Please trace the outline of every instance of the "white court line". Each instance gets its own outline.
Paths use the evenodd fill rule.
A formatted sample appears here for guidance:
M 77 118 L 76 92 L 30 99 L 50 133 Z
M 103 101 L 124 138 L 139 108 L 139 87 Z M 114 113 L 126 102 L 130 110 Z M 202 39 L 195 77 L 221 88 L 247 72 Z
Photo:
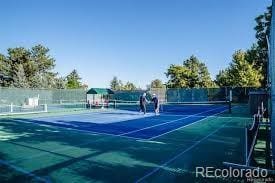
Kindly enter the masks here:
M 122 136 L 119 134 L 115 135 L 117 134 L 106 133 L 102 132 L 98 132 L 86 130 L 82 130 L 73 128 L 67 127 L 58 126 L 49 124 L 42 124 L 38 122 L 37 123 L 35 122 L 23 121 L 19 119 L 13 119 L 13 121 L 19 121 L 23 123 L 33 124 L 44 127 L 55 128 L 59 128 L 64 129 L 69 131 L 70 130 L 71 130 L 79 132 L 85 132 L 89 134 L 90 135 L 105 135 L 118 137 L 122 137 L 130 139 L 139 140 L 145 140 L 142 138 L 130 137 L 126 136 Z
M 47 126 L 52 128 L 53 127 L 69 130 L 71 129 L 72 130 L 81 132 L 85 132 L 92 133 L 91 136 L 92 134 L 107 135 L 113 137 L 122 137 L 127 139 L 142 140 L 147 140 L 143 138 L 138 138 L 126 136 L 124 135 L 128 135 L 128 134 L 137 132 L 137 130 L 132 131 L 116 135 L 114 134 L 105 133 L 89 131 L 87 130 L 80 130 L 72 128 L 64 127 L 49 125 L 41 124 L 32 122 L 28 122 L 20 120 L 16 120 L 18 121 L 22 121 L 24 123 L 30 123 L 35 124 L 39 126 Z M 85 145 L 95 142 L 101 141 L 109 137 L 103 137 L 103 138 L 90 142 L 89 142 L 78 144 L 78 146 Z M 189 116 L 189 117 L 198 115 L 203 113 L 208 112 L 222 108 L 222 107 L 218 108 L 217 108 L 210 110 L 199 113 Z M 57 152 L 66 150 L 71 148 L 72 147 L 69 147 L 65 148 L 61 148 L 54 151 L 52 152 Z M 42 153 L 35 156 L 32 156 L 29 158 L 42 156 L 47 153 L 45 152 L 46 153 Z M 163 124 L 156 125 L 150 126 L 152 127 L 147 127 L 146 129 L 150 128 L 164 124 L 162 123 Z M 168 123 L 175 122 L 175 121 L 174 119 L 173 121 L 169 121 L 165 123 L 166 124 Z M 139 131 L 143 130 L 146 128 L 138 130 Z M 180 120 L 182 120 L 182 118 L 177 120 L 176 121 Z M 46 152 L 49 153 L 51 152 Z M 183 119 L 185 119 L 184 117 Z M 26 159 L 25 157 L 24 159 Z
M 168 143 L 160 142 L 162 141 L 157 141 L 143 140 L 136 140 L 140 142 L 153 143 L 165 144 L 169 144 Z M 192 143 L 196 143 L 198 141 L 196 140 L 181 140 L 180 142 Z
M 156 116 L 153 114 L 142 115 L 138 114 L 140 115 L 122 117 L 118 117 L 118 115 L 100 116 L 101 115 L 95 116 L 91 116 L 85 120 L 86 116 L 83 120 L 80 116 L 79 119 L 75 118 L 78 116 L 74 116 L 75 119 L 68 120 L 68 118 L 71 116 L 66 116 L 64 119 L 64 116 L 57 117 L 41 118 L 33 118 L 35 119 L 28 118 L 28 119 L 51 123 L 56 124 L 63 124 L 77 127 L 77 125 L 73 125 L 72 122 L 84 123 L 89 124 L 110 124 L 128 121 L 142 119 L 149 117 Z M 80 121 L 77 121 L 78 119 Z M 95 121 L 99 120 L 98 121 L 98 122 Z M 117 120 L 114 120 L 115 119 Z
M 127 135 L 137 132 L 152 128 L 160 126 L 171 123 L 179 121 L 185 119 L 192 117 L 197 117 L 198 114 L 201 114 L 212 111 L 223 108 L 225 107 L 219 107 L 221 108 L 217 108 L 202 112 L 196 114 L 190 115 L 186 117 L 170 121 L 163 123 L 162 123 L 155 125 L 151 126 L 136 130 L 121 134 L 119 135 Z M 229 109 L 225 109 L 223 112 L 227 110 Z
M 37 117 L 34 119 L 45 118 L 54 118 L 63 117 L 80 116 L 93 116 L 98 114 L 100 115 L 105 114 L 105 115 L 109 113 L 113 113 L 113 115 L 119 115 L 119 113 L 123 112 L 127 115 L 140 115 L 139 112 L 135 112 L 127 111 L 126 113 L 126 110 L 121 110 L 117 111 L 119 110 L 107 109 L 105 109 L 101 111 L 100 110 L 92 111 L 93 110 L 83 111 L 85 112 L 81 111 L 80 113 L 66 114 L 62 115 L 62 114 L 59 115 L 57 114 L 53 116 L 47 116 Z
M 85 130 L 80 130 L 72 128 L 64 127 L 49 125 L 41 124 L 32 122 L 28 122 L 20 120 L 16 120 L 18 121 L 22 121 L 24 123 L 28 123 L 35 124 L 39 126 L 46 126 L 52 128 L 52 127 L 64 129 L 68 130 L 72 129 L 71 130 L 82 132 L 87 132 L 91 134 L 108 135 L 108 137 L 104 137 L 90 142 L 86 142 L 84 143 L 78 144 L 78 146 L 87 145 L 91 143 L 97 142 L 101 140 L 104 140 L 110 137 L 122 137 L 127 139 L 142 140 L 147 140 L 142 138 L 137 138 L 133 137 L 125 136 L 127 134 L 134 133 L 138 130 L 131 131 L 126 133 L 118 134 L 118 135 L 106 133 L 96 132 Z M 57 152 L 67 150 L 73 147 L 64 147 L 66 148 L 61 148 L 54 151 L 52 152 Z M 34 156 L 30 156 L 29 159 L 33 158 L 34 157 L 38 157 L 42 156 L 47 153 L 45 152 L 38 154 Z M 213 111 L 211 110 L 207 111 L 204 112 L 206 112 Z M 198 114 L 205 113 L 203 112 L 199 113 L 196 114 Z M 26 158 L 23 158 L 20 160 L 24 159 L 28 159 Z M 220 108 L 215 108 L 217 109 L 212 109 L 215 110 Z M 152 128 L 153 126 L 155 127 L 157 125 L 153 125 Z M 171 122 L 175 122 L 174 120 Z M 166 124 L 169 123 L 168 121 Z M 49 153 L 51 152 L 46 152 Z M 196 115 L 195 113 L 194 115 Z
M 46 113 L 46 111 L 34 111 L 30 112 L 14 112 L 0 113 L 0 116 L 5 116 L 9 117 L 15 115 L 22 115 L 33 114 L 37 114 Z
M 15 119 L 16 121 L 20 121 L 25 123 L 29 123 L 36 124 L 40 126 L 56 127 L 59 128 L 73 130 L 81 132 L 88 132 L 96 134 L 108 135 L 118 137 L 123 137 L 131 139 L 140 140 L 144 140 L 144 138 L 138 138 L 126 136 L 124 135 L 128 135 L 137 132 L 152 128 L 166 124 L 175 122 L 180 120 L 185 119 L 196 116 L 197 115 L 212 111 L 222 108 L 224 107 L 219 107 L 221 108 L 217 108 L 202 112 L 187 116 L 187 117 L 182 118 L 175 120 L 170 121 L 163 123 L 155 125 L 140 129 L 124 133 L 120 134 L 113 134 L 101 132 L 97 132 L 86 130 L 81 130 L 68 127 L 64 127 L 56 126 L 48 124 L 41 124 L 29 121 L 30 122 L 28 122 L 21 120 Z M 147 116 L 150 117 L 152 116 Z M 225 109 L 224 111 L 226 111 Z
M 123 136 L 123 134 L 116 135 L 112 134 L 104 133 L 99 133 L 91 131 L 88 131 L 82 130 L 73 129 L 71 130 L 83 132 L 87 132 L 92 135 L 91 133 L 96 134 L 103 135 L 107 135 L 113 137 L 123 137 L 128 139 L 132 139 L 140 141 L 143 141 L 147 139 L 142 139 L 133 137 Z M 94 141 L 82 143 L 77 145 L 80 146 L 87 145 L 91 143 L 98 142 L 106 139 L 110 137 L 104 137 L 99 139 L 98 139 Z M 53 151 L 53 153 L 56 152 L 58 152 L 70 149 L 73 147 L 64 147 L 66 148 L 62 148 L 55 150 L 57 151 Z M 41 152 L 43 153 L 37 154 L 38 155 L 28 157 L 29 160 L 30 159 L 36 157 L 40 157 L 47 153 L 45 152 Z M 60 127 L 49 125 L 43 125 L 35 123 L 34 124 L 41 126 L 47 126 L 52 127 L 63 128 L 61 127 Z M 22 160 L 27 159 L 27 158 L 22 158 L 20 159 L 16 161 Z M 64 127 L 62 127 L 66 130 L 70 128 Z M 23 122 L 28 123 L 33 123 L 31 122 L 27 122 L 23 121 Z M 197 143 L 200 141 L 193 141 Z M 205 111 L 205 112 L 209 112 L 210 111 Z M 218 109 L 220 108 L 215 108 Z M 51 152 L 46 152 L 49 153 Z M 211 111 L 213 110 L 209 110 Z M 203 111 L 202 113 L 204 113 Z M 198 114 L 200 114 L 199 112 Z M 194 115 L 196 115 L 195 113 Z
M 199 113 L 182 118 L 175 120 L 170 121 L 163 123 L 151 126 L 136 130 L 135 130 L 128 132 L 120 134 L 114 134 L 101 132 L 97 132 L 86 130 L 81 130 L 68 127 L 54 126 L 56 125 L 46 124 L 41 124 L 29 121 L 29 122 L 24 121 L 19 119 L 20 120 L 15 119 L 16 121 L 20 121 L 25 123 L 29 123 L 36 124 L 40 126 L 42 126 L 55 127 L 64 129 L 73 130 L 81 132 L 90 132 L 90 133 L 106 135 L 118 137 L 123 137 L 131 139 L 140 140 L 145 140 L 142 138 L 138 138 L 126 136 L 124 135 L 128 135 L 137 132 L 152 128 L 166 124 L 178 121 L 184 119 L 186 119 L 190 117 L 196 116 L 196 115 L 215 110 L 219 109 L 221 108 L 217 108 L 210 110 Z
M 81 118 L 83 116 L 88 116 L 98 119 L 103 118 L 115 116 L 118 117 L 116 116 L 120 115 L 117 111 L 117 113 L 108 114 L 111 112 L 106 113 L 108 112 L 97 112 L 85 113 L 87 112 L 84 113 L 63 115 L 48 116 L 36 117 L 33 119 L 46 119 L 50 118 L 53 119 L 63 117 L 63 118 L 72 117 L 79 117 Z M 132 116 L 136 116 L 137 118 L 137 116 L 142 117 L 142 118 L 147 117 L 151 115 L 153 115 L 153 113 L 146 113 L 149 115 L 144 115 L 146 116 L 139 114 L 141 113 L 135 112 L 137 113 L 125 113 L 124 115 Z
M 137 141 L 141 141 L 145 139 L 142 138 L 130 137 L 112 134 L 96 132 L 85 130 L 80 130 L 72 128 L 63 127 L 50 125 L 44 125 L 36 123 L 30 122 L 21 121 L 24 123 L 30 123 L 35 124 L 39 126 L 46 126 L 52 128 L 52 127 L 64 129 L 69 131 L 70 130 L 76 131 L 79 132 L 84 132 L 88 135 L 94 136 L 95 135 L 105 135 L 108 137 L 103 137 L 95 140 L 93 141 L 89 141 L 84 143 L 76 144 L 73 147 L 71 146 L 66 147 L 62 148 L 56 149 L 53 151 L 43 152 L 40 153 L 35 155 L 22 158 L 13 161 L 9 161 L 12 163 L 16 163 L 14 162 L 25 160 L 34 158 L 41 157 L 52 152 L 52 153 L 56 153 L 71 149 L 75 147 L 75 146 L 77 147 L 91 144 L 92 143 L 97 142 L 108 139 L 108 138 L 113 137 L 121 137 L 127 139 L 132 139 Z M 43 149 L 41 149 L 41 151 L 45 150 Z M 19 144 L 18 145 L 19 147 Z
M 213 115 L 206 117 L 197 121 L 195 121 L 192 123 L 182 126 L 179 127 L 170 131 L 166 132 L 156 136 L 154 136 L 148 139 L 148 140 L 152 140 L 159 137 L 164 135 L 175 131 L 179 129 L 187 127 L 195 124 L 201 122 L 206 119 L 212 117 L 216 117 Z M 216 114 L 219 114 L 224 112 L 229 109 L 226 109 L 218 113 Z
M 146 140 L 144 139 L 140 139 L 132 137 L 130 137 L 119 135 L 100 133 L 89 131 L 73 129 L 72 130 L 76 131 L 87 132 L 92 135 L 91 133 L 95 134 L 99 134 L 108 135 L 107 137 L 105 137 L 92 141 L 79 144 L 76 145 L 80 146 L 87 145 L 91 143 L 98 142 L 102 140 L 104 140 L 108 138 L 109 138 L 109 136 L 114 137 L 112 136 L 118 137 L 122 137 L 130 139 L 141 140 Z M 38 155 L 27 157 L 30 159 L 34 157 L 40 157 L 44 155 L 44 154 L 51 153 L 49 152 L 43 152 L 39 154 L 36 154 Z M 52 152 L 58 152 L 70 149 L 73 147 L 66 147 L 64 148 L 60 148 Z M 25 123 L 30 123 L 35 124 L 41 126 L 46 126 L 53 127 L 62 128 L 62 127 L 60 127 L 49 125 L 43 125 L 36 123 L 21 121 Z M 70 128 L 63 127 L 65 129 L 67 130 Z M 198 141 L 196 141 L 196 144 L 200 142 Z M 26 159 L 25 157 L 23 160 Z M 205 112 L 207 112 L 206 110 Z M 200 114 L 199 112 L 198 114 Z M 22 158 L 21 159 L 22 161 Z
M 240 117 L 236 116 L 238 117 L 223 116 L 216 116 L 218 113 L 214 115 L 211 115 L 211 116 L 223 119 L 224 118 L 225 119 L 229 119 L 227 118 L 234 119 L 232 118 L 237 119 L 253 119 L 250 117 Z M 170 116 L 172 117 L 183 116 L 181 117 L 186 116 L 190 116 L 188 115 L 178 115 L 174 114 L 176 115 L 173 114 L 161 113 L 162 116 L 166 116 L 169 117 Z M 206 116 L 198 115 L 198 117 L 208 117 L 210 116 Z
M 91 123 L 98 124 L 109 124 L 122 122 L 146 118 L 151 117 L 156 115 L 153 113 L 148 113 L 145 115 L 144 115 L 137 112 L 136 113 L 132 114 L 134 113 L 126 114 L 128 113 L 122 114 L 126 116 L 124 117 L 117 117 L 121 114 L 116 113 L 118 114 L 112 113 L 114 114 L 102 113 L 89 113 L 77 114 L 69 115 L 51 116 L 42 117 L 32 118 L 35 120 L 41 120 L 52 123 L 62 123 L 58 121 L 62 121 L 62 117 L 64 122 L 67 118 L 72 117 L 79 117 L 81 120 L 82 116 L 87 116 L 89 117 L 88 121 L 84 121 L 83 123 L 87 123 L 87 124 Z M 100 122 L 95 122 L 94 120 L 104 120 Z M 22 118 L 25 119 L 33 119 L 31 118 Z M 118 120 L 113 121 L 111 120 L 116 119 Z M 58 120 L 56 121 L 58 122 L 51 121 L 54 120 Z M 94 121 L 89 121 L 92 120 Z
M 163 168 L 170 163 L 175 160 L 179 157 L 185 153 L 189 151 L 195 147 L 203 141 L 210 137 L 210 136 L 214 134 L 226 125 L 226 123 L 220 127 L 206 136 L 201 139 L 188 148 L 183 151 L 167 161 L 162 164 L 154 169 L 150 172 L 146 174 L 142 177 L 140 178 L 136 181 L 134 182 L 138 183 L 141 182 L 145 179 L 158 171 Z

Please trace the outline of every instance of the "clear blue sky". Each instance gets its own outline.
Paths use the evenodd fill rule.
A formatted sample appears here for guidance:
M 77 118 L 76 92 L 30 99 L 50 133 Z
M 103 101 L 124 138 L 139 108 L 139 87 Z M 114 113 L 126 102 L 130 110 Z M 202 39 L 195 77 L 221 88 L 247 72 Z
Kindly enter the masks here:
M 120 80 L 134 82 L 137 86 L 144 87 L 152 80 L 158 78 L 167 81 L 164 73 L 170 64 L 181 64 L 183 60 L 193 54 L 206 63 L 213 78 L 221 68 L 225 68 L 231 60 L 231 56 L 236 49 L 248 49 L 255 40 L 255 33 L 253 29 L 255 25 L 254 18 L 264 12 L 265 8 L 271 4 L 271 0 L 137 0 L 5 0 L 1 0 L 0 5 L 0 52 L 6 54 L 6 48 L 22 46 L 29 48 L 36 44 L 42 44 L 51 49 L 50 53 L 56 60 L 56 70 L 63 76 L 69 73 L 72 69 L 76 68 L 85 82 L 91 87 L 108 87 L 113 76 L 118 76 Z

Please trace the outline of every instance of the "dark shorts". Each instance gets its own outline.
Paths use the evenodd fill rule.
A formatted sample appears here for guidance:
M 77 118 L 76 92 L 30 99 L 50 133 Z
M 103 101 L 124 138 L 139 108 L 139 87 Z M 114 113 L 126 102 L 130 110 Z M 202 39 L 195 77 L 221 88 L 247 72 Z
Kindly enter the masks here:
M 146 108 L 145 105 L 140 104 L 140 108 L 142 111 L 143 112 L 144 112 Z
M 156 102 L 154 105 L 154 109 L 157 109 L 158 108 L 158 104 Z

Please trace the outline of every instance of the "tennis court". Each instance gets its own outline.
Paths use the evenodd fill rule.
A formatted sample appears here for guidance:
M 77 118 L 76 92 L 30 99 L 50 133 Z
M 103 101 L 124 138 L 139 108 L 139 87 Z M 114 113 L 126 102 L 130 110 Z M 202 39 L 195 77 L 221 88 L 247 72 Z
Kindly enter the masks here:
M 230 182 L 230 180 L 196 178 L 195 167 L 211 166 L 217 168 L 222 168 L 224 161 L 239 163 L 245 162 L 244 143 L 244 127 L 251 122 L 246 105 L 236 105 L 232 107 L 232 113 L 228 113 L 228 106 L 215 104 L 207 105 L 185 105 L 172 103 L 164 106 L 159 116 L 155 115 L 149 107 L 146 115 L 141 114 L 130 105 L 115 109 L 111 108 L 96 110 L 75 111 L 74 113 L 44 113 L 0 118 L 0 150 L 1 182 L 113 182 L 178 182 L 193 181 Z

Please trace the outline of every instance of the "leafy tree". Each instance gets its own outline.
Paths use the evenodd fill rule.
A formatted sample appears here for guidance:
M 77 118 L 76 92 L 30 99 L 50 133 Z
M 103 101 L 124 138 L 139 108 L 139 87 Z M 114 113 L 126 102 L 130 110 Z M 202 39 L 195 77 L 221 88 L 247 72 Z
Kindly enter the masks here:
M 32 88 L 56 88 L 56 74 L 54 73 L 37 73 L 39 72 L 35 73 L 35 75 L 29 78 L 30 86 Z
M 23 47 L 9 48 L 7 56 L 0 54 L 0 74 L 9 75 L 11 79 L 6 82 L 1 81 L 1 85 L 12 85 L 16 87 L 44 88 L 66 88 L 64 87 L 72 88 L 76 88 L 83 87 L 80 82 L 80 78 L 75 69 L 66 79 L 57 77 L 57 73 L 53 72 L 55 65 L 55 59 L 49 55 L 49 49 L 41 45 L 37 45 L 29 49 Z M 18 83 L 22 81 L 22 84 Z
M 110 83 L 110 86 L 112 90 L 132 90 L 136 89 L 136 87 L 133 83 L 129 82 L 127 82 L 125 86 L 122 81 L 123 80 L 117 80 L 119 79 L 115 76 L 114 76 Z
M 230 70 L 231 74 L 232 82 L 234 86 L 246 86 L 244 87 L 251 86 L 259 87 L 261 86 L 261 82 L 263 78 L 261 74 L 261 70 L 259 69 L 255 69 L 254 64 L 250 64 L 246 59 L 246 55 L 247 53 L 240 50 L 237 50 L 233 55 L 233 59 L 231 64 L 230 65 Z
M 38 71 L 38 72 L 43 73 L 50 72 L 55 66 L 55 60 L 48 54 L 50 50 L 47 48 L 41 45 L 37 45 L 32 48 L 31 49 L 31 58 L 32 60 L 35 64 Z
M 234 53 L 232 57 L 233 57 L 232 61 L 227 69 L 220 71 L 220 72 L 216 77 L 216 83 L 220 86 L 229 86 L 250 87 L 260 87 L 261 85 L 261 81 L 263 80 L 263 76 L 261 75 L 261 71 L 260 69 L 256 69 L 254 65 L 250 63 L 249 62 L 246 58 L 247 58 L 247 53 L 240 50 L 239 50 Z
M 7 75 L 8 73 L 8 65 L 6 57 L 4 55 L 0 54 L 0 74 L 2 74 Z
M 270 5 L 265 12 L 255 18 L 256 24 L 254 28 L 256 32 L 255 36 L 257 40 L 256 44 L 253 44 L 250 49 L 245 52 L 238 51 L 234 54 L 232 63 L 229 67 L 225 70 L 220 71 L 216 78 L 216 83 L 221 86 L 259 86 L 259 81 L 261 86 L 265 86 L 267 82 L 267 73 L 268 51 L 268 42 L 267 37 L 268 39 L 270 33 L 271 17 L 272 9 Z M 235 67 L 243 69 L 248 73 L 243 73 L 241 69 L 238 73 L 234 68 Z M 234 65 L 233 68 L 232 64 Z
M 14 79 L 13 77 L 14 81 L 13 86 L 20 88 L 27 88 L 29 87 L 26 76 L 25 77 L 25 73 L 24 68 L 22 64 L 18 64 L 15 69 L 14 74 Z
M 22 47 L 13 48 L 9 48 L 8 50 L 7 63 L 9 63 L 10 73 L 11 76 L 15 81 L 18 73 L 16 69 L 23 66 L 23 69 L 24 74 L 29 87 L 34 88 L 39 88 L 41 87 L 46 88 L 50 88 L 54 87 L 54 80 L 57 74 L 53 72 L 52 71 L 55 65 L 54 64 L 55 60 L 48 54 L 49 50 L 49 49 L 41 45 L 37 45 L 33 47 L 30 50 Z
M 56 87 L 55 83 L 56 79 L 56 73 L 49 72 L 49 73 L 47 72 L 45 73 L 43 73 L 42 76 L 42 88 L 54 88 Z
M 216 77 L 216 80 L 215 81 L 218 86 L 233 86 L 232 79 L 230 76 L 230 71 L 227 67 L 227 69 L 219 71 L 219 72 Z
M 29 70 L 29 74 L 26 74 L 31 66 L 30 67 L 28 66 L 28 62 L 30 59 L 30 52 L 26 49 L 22 47 L 17 47 L 19 48 L 9 48 L 8 50 L 8 54 L 7 59 L 9 60 L 10 68 L 10 73 L 15 83 L 13 83 L 13 86 L 20 87 L 21 87 L 21 84 L 17 82 L 19 82 L 22 80 L 24 80 L 24 84 L 23 85 L 24 87 L 29 86 L 28 83 L 28 75 L 32 73 Z M 22 77 L 24 78 L 21 78 Z
M 0 54 L 0 85 L 3 86 L 9 86 L 11 83 L 10 73 L 10 69 L 7 59 L 4 55 Z
M 257 40 L 257 43 L 252 45 L 252 46 L 248 51 L 247 49 L 246 60 L 251 64 L 252 64 L 255 69 L 260 69 L 261 71 L 260 75 L 261 74 L 264 78 L 265 79 L 261 80 L 261 86 L 265 86 L 267 82 L 267 73 L 268 53 L 268 42 L 267 38 L 268 38 L 270 34 L 271 17 L 272 9 L 270 5 L 265 12 L 255 18 L 256 24 L 254 28 L 255 32 L 256 30 L 256 34 L 255 36 Z
M 261 69 L 259 68 L 265 69 L 267 60 L 269 58 L 263 58 L 266 57 L 262 55 L 261 52 L 262 52 L 260 47 L 256 44 L 253 44 L 251 48 L 246 51 L 246 60 L 251 64 L 253 64 L 256 69 Z
M 120 81 L 119 79 L 118 84 L 119 82 L 118 89 L 119 90 L 124 90 L 124 85 L 121 79 Z
M 66 75 L 66 82 L 67 80 L 66 87 L 66 88 L 73 89 L 77 89 L 82 87 L 81 81 L 80 81 L 81 79 L 77 71 L 77 70 L 74 69 L 67 77 Z
M 168 69 L 166 75 L 169 79 L 168 83 L 168 87 L 178 88 L 186 87 L 190 88 L 199 87 L 209 87 L 214 86 L 207 68 L 205 64 L 199 61 L 196 57 L 192 55 L 191 57 L 183 62 L 183 65 L 171 65 Z
M 60 78 L 55 78 L 55 88 L 60 89 L 65 89 L 66 87 L 66 79 L 62 77 L 58 77 Z
M 262 59 L 267 59 L 268 44 L 266 38 L 269 37 L 270 33 L 271 20 L 272 8 L 270 5 L 265 12 L 257 17 L 255 19 L 257 25 L 253 28 L 256 32 L 257 45 L 259 46 L 259 54 L 261 54 Z
M 137 88 L 133 83 L 129 82 L 128 82 L 123 86 L 123 90 L 136 90 Z
M 82 88 L 86 90 L 87 90 L 89 86 L 86 84 L 82 84 Z
M 169 77 L 169 81 L 167 83 L 168 87 L 176 88 L 180 88 L 187 87 L 188 84 L 186 83 L 188 82 L 185 78 L 187 77 L 186 74 L 188 72 L 185 67 L 184 67 L 180 65 L 176 65 L 172 64 L 168 69 L 166 76 Z
M 164 86 L 164 85 L 160 79 L 156 79 L 152 81 L 151 82 L 149 86 L 149 88 L 163 88 Z
M 30 87 L 33 88 L 48 88 L 44 86 L 46 85 L 43 84 L 44 78 L 42 73 L 35 73 L 35 75 L 30 78 L 29 77 L 29 82 L 31 83 Z

